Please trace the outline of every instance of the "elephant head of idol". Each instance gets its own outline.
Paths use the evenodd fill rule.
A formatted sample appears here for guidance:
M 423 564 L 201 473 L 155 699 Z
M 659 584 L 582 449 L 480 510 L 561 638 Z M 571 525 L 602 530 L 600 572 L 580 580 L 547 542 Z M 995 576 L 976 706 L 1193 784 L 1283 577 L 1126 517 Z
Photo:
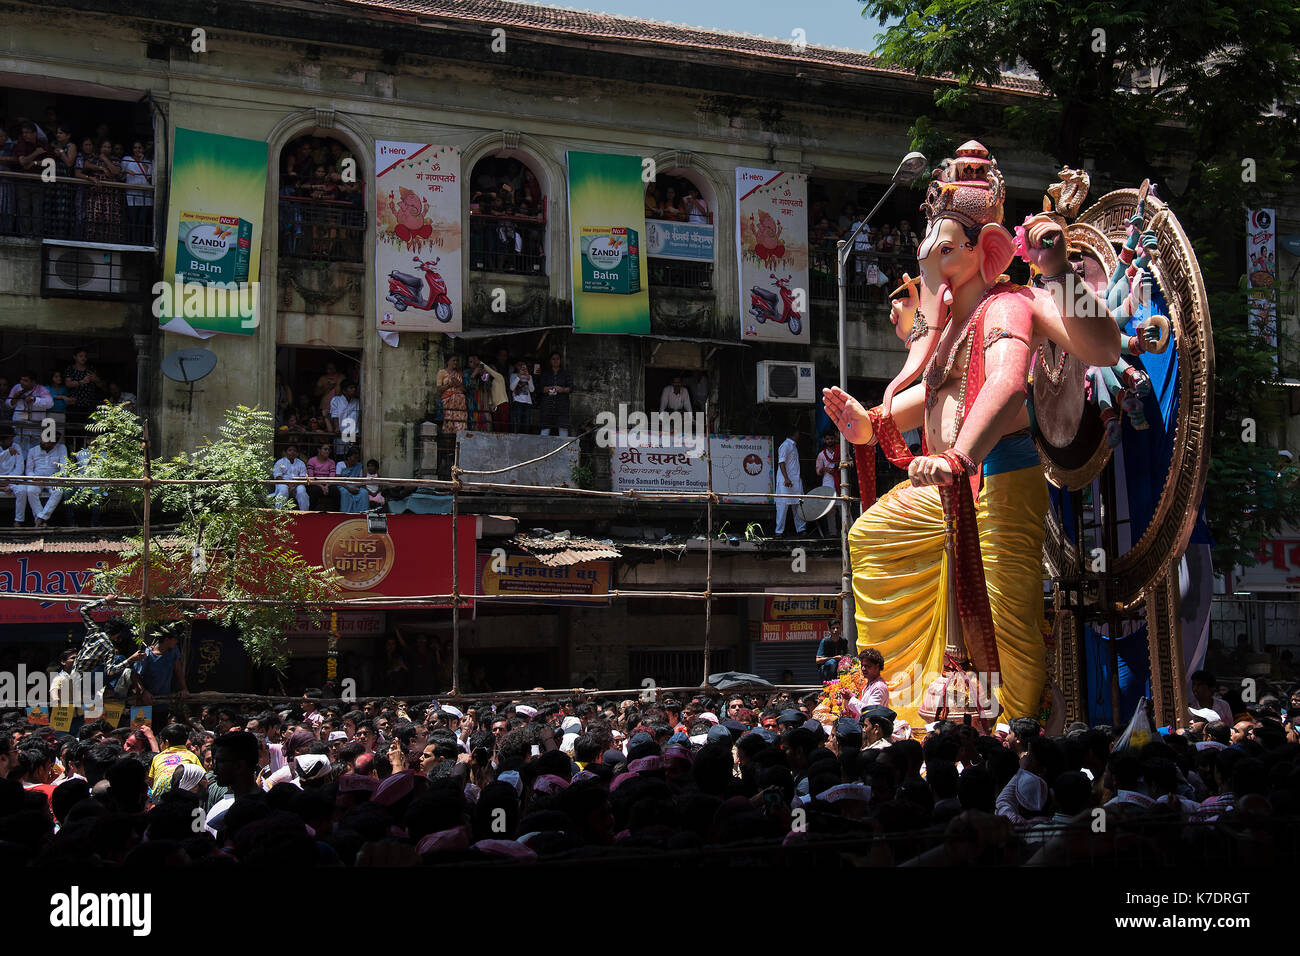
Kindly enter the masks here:
M 972 140 L 959 147 L 956 157 L 935 170 L 921 209 L 928 222 L 918 250 L 919 279 L 907 278 L 895 295 L 906 291 L 905 297 L 895 299 L 891 309 L 891 321 L 909 349 L 904 368 L 885 390 L 882 409 L 889 414 L 895 393 L 913 383 L 931 358 L 949 318 L 954 295 L 971 286 L 986 289 L 994 284 L 1014 257 L 1014 237 L 1002 224 L 1005 184 L 996 163 L 981 144 Z

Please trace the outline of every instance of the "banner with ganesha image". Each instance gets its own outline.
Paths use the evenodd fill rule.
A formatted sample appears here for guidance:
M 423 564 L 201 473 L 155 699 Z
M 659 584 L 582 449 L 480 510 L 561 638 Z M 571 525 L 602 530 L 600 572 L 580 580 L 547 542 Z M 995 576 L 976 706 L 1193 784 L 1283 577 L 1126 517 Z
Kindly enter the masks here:
M 462 235 L 460 189 L 460 151 L 457 147 L 381 141 L 376 143 L 376 239 L 377 323 L 381 335 L 406 331 L 456 333 L 462 331 Z
M 742 167 L 736 169 L 737 209 L 737 240 L 742 340 L 794 344 L 809 344 L 809 260 L 807 206 L 807 177 L 802 174 Z

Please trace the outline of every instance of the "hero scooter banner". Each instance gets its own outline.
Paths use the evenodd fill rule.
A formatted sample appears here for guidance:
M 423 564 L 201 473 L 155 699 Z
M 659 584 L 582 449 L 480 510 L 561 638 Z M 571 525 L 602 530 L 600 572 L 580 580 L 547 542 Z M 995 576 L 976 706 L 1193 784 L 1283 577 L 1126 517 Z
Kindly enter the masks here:
M 457 147 L 381 141 L 376 143 L 376 233 L 377 321 L 380 332 L 462 332 L 460 154 Z
M 650 318 L 646 271 L 643 168 L 641 157 L 575 152 L 568 152 L 570 253 L 574 332 L 589 333 L 649 334 Z
M 737 238 L 742 316 L 742 341 L 809 344 L 808 322 L 809 300 L 807 202 L 807 177 L 802 174 L 740 167 L 736 170 L 737 198 Z

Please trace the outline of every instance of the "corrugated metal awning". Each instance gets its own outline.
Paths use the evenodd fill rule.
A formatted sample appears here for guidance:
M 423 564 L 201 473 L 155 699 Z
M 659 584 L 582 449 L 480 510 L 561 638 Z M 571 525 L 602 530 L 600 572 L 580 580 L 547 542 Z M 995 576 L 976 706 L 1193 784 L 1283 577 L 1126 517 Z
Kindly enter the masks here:
M 579 537 L 564 532 L 553 535 L 522 534 L 513 537 L 507 542 L 533 557 L 544 565 L 554 567 L 567 566 L 595 560 L 615 559 L 621 557 L 621 553 L 612 541 Z

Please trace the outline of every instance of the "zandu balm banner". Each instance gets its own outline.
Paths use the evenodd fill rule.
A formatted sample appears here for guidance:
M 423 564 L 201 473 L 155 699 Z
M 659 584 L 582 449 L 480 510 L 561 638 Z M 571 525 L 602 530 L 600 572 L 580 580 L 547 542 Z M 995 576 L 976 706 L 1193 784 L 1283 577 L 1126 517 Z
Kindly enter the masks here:
M 260 321 L 258 286 L 262 239 L 267 200 L 268 147 L 266 141 L 251 140 L 177 127 L 174 133 L 171 168 L 168 183 L 168 216 L 162 282 L 155 286 L 154 312 L 164 330 L 206 339 L 214 334 L 253 335 Z
M 578 152 L 567 153 L 569 184 L 569 218 L 572 304 L 575 333 L 647 334 L 650 330 L 649 295 L 641 277 L 646 274 L 646 251 L 640 237 L 645 233 L 642 157 Z

